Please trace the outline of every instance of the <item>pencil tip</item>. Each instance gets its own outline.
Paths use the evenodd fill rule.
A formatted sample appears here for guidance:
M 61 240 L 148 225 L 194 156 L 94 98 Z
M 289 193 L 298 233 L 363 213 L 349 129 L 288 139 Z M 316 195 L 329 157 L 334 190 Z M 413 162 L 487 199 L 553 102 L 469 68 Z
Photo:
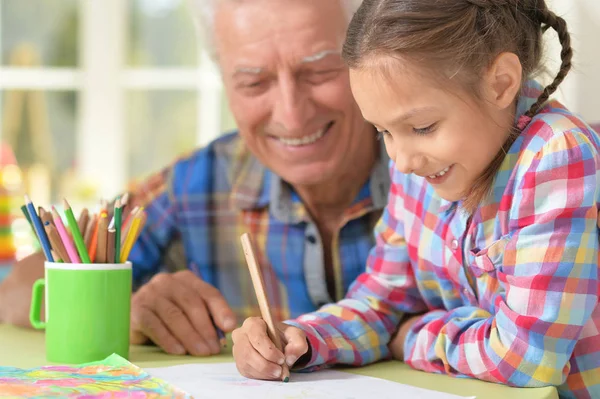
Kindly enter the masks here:
M 25 202 L 27 203 L 31 203 L 30 197 L 26 194 L 25 196 L 24 194 Z
M 285 383 L 289 382 L 289 377 L 286 376 L 284 380 L 284 384 Z
M 63 198 L 63 205 L 65 209 L 70 208 L 70 206 L 66 199 L 67 198 Z

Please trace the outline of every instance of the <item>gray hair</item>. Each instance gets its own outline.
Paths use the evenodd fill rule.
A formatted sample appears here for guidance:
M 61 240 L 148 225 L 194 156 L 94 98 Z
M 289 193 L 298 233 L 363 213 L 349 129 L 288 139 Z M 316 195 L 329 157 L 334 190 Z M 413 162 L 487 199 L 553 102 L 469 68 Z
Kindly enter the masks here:
M 216 9 L 219 2 L 233 0 L 189 0 L 191 10 L 194 17 L 195 24 L 201 41 L 205 46 L 211 58 L 216 62 L 217 56 L 214 38 L 214 21 Z M 347 16 L 348 25 L 354 14 L 361 4 L 363 0 L 339 0 L 344 8 Z

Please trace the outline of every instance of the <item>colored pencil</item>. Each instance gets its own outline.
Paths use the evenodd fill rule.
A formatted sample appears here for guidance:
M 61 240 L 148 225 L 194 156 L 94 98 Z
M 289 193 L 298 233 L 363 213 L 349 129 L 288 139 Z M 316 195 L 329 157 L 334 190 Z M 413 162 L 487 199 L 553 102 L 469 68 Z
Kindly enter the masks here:
M 96 249 L 94 254 L 94 258 L 96 263 L 107 263 L 107 246 L 108 224 L 108 216 L 105 210 L 101 215 L 100 220 L 98 224 L 97 242 Z
M 84 239 L 84 243 L 89 254 L 92 239 L 95 229 L 98 217 L 95 214 L 90 216 L 90 220 L 87 225 L 85 231 L 83 235 Z
M 80 232 L 85 232 L 90 218 L 88 209 L 84 208 L 80 214 L 77 222 L 78 226 Z
M 73 263 L 80 263 L 81 261 L 74 245 L 72 239 L 69 235 L 63 223 L 62 219 L 55 208 L 52 207 L 53 220 L 59 235 L 65 247 L 68 257 L 65 261 Z
M 107 236 L 107 263 L 117 263 L 119 262 L 115 262 L 115 248 L 116 236 L 116 232 L 114 228 L 110 228 L 108 231 Z
M 69 262 L 69 257 L 58 232 L 54 224 L 49 221 L 46 221 L 44 227 L 54 251 L 59 257 L 63 262 Z
M 280 336 L 276 329 L 273 317 L 270 310 L 271 308 L 266 293 L 263 276 L 256 259 L 250 234 L 246 233 L 241 236 L 241 242 L 243 250 L 249 270 L 261 313 L 263 319 L 267 325 L 268 334 L 279 351 L 284 352 Z M 282 375 L 282 381 L 289 382 L 290 373 L 288 365 L 284 362 L 282 366 L 283 370 Z
M 20 207 L 22 212 L 27 220 L 30 226 L 34 233 L 35 233 L 35 229 L 33 225 L 33 223 L 29 215 L 26 205 L 23 205 Z
M 115 257 L 112 261 L 119 264 L 121 256 L 121 238 L 122 228 L 121 223 L 122 211 L 121 202 L 118 198 L 115 203 L 114 210 L 114 218 L 115 236 L 115 240 L 114 249 Z
M 33 204 L 28 195 L 25 195 L 25 203 L 34 227 L 34 231 L 35 231 L 43 251 L 46 258 L 49 262 L 54 262 L 54 259 L 51 253 L 51 245 L 45 231 L 39 218 L 36 212 Z
M 124 263 L 127 259 L 132 248 L 136 240 L 139 235 L 139 232 L 143 226 L 141 226 L 143 218 L 145 223 L 143 208 L 140 208 L 133 219 L 130 227 L 128 230 L 126 238 L 124 242 L 123 247 L 121 252 L 120 263 Z
M 97 218 L 96 224 L 95 224 L 93 233 L 88 252 L 89 252 L 90 259 L 93 264 L 95 261 L 98 242 L 98 237 L 100 225 L 100 221 L 104 214 L 105 219 L 106 217 L 106 211 L 101 211 L 101 213 Z
M 63 199 L 63 203 L 65 214 L 67 218 L 68 225 L 71 230 L 72 235 L 80 257 L 83 263 L 91 263 L 89 256 L 82 237 L 77 225 L 77 222 L 74 216 L 71 208 L 69 204 L 66 199 Z
M 46 211 L 43 207 L 39 206 L 38 208 L 39 216 L 41 220 L 43 225 L 48 221 L 52 222 L 52 215 L 51 213 Z
M 138 212 L 139 208 L 137 205 L 130 213 L 127 218 L 122 224 L 121 235 L 121 248 L 124 244 L 124 242 L 130 228 L 133 220 Z

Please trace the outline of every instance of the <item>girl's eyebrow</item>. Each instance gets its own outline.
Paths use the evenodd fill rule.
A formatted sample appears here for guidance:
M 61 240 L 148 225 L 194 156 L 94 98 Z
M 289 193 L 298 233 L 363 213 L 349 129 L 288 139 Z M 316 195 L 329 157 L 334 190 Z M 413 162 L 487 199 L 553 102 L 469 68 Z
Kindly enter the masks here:
M 431 106 L 424 106 L 426 107 L 414 108 L 407 112 L 392 119 L 392 124 L 398 124 L 407 120 L 421 113 L 425 113 L 433 111 L 434 111 L 438 108 Z

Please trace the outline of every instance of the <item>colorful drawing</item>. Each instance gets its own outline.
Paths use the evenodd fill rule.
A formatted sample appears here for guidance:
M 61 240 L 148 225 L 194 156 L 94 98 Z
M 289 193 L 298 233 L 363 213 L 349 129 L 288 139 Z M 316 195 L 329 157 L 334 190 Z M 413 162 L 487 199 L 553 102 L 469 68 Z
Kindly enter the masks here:
M 0 367 L 0 398 L 14 397 L 23 398 L 47 398 L 51 397 L 73 399 L 129 398 L 142 399 L 150 398 L 155 399 L 167 398 L 180 399 L 191 399 L 192 396 L 162 380 L 152 376 L 143 370 L 117 355 L 113 354 L 103 361 L 85 364 L 77 367 L 61 366 L 48 366 L 30 369 L 21 369 L 10 367 Z

